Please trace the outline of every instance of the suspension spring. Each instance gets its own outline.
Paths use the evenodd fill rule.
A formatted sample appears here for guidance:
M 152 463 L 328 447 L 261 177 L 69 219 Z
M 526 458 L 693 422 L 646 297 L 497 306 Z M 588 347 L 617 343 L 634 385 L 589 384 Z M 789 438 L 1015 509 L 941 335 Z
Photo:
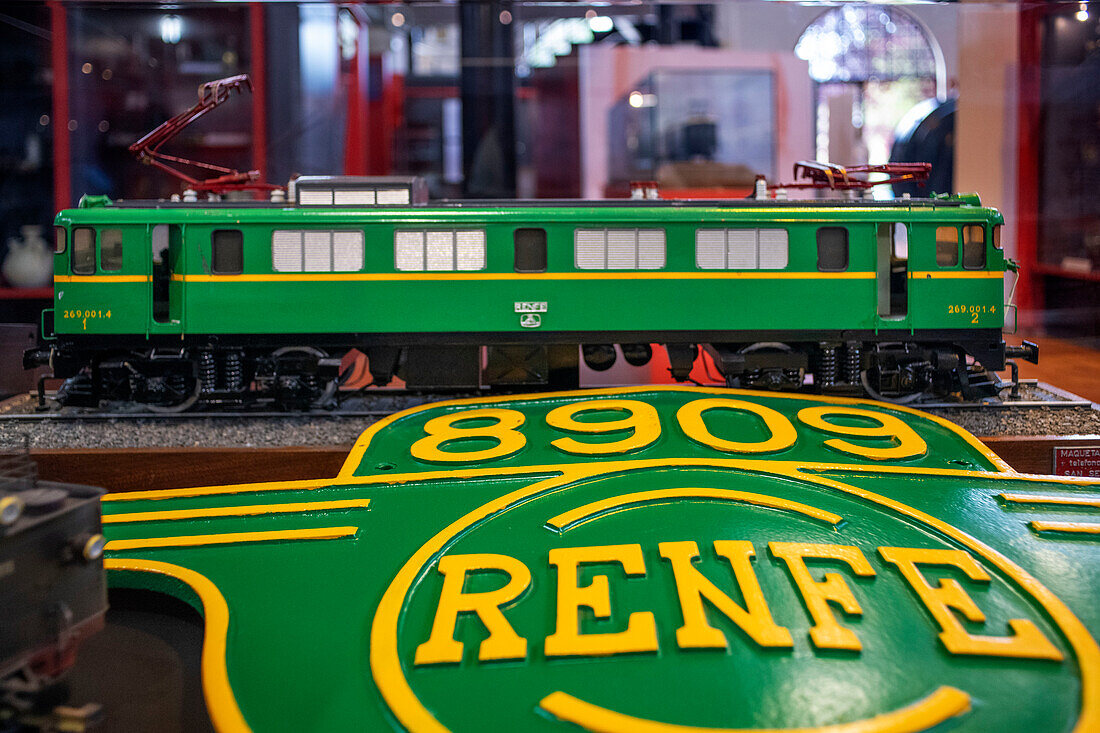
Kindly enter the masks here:
M 861 380 L 862 366 L 862 345 L 858 342 L 847 342 L 845 351 L 844 374 L 845 381 L 850 384 L 859 384 Z
M 227 391 L 236 392 L 240 391 L 243 386 L 243 373 L 242 352 L 233 350 L 225 354 L 223 369 L 224 381 L 224 387 Z
M 213 349 L 209 348 L 204 348 L 199 351 L 199 362 L 198 366 L 199 378 L 201 382 L 201 393 L 206 394 L 213 393 L 217 387 L 217 369 Z
M 839 369 L 837 357 L 837 344 L 824 342 L 819 345 L 818 363 L 814 382 L 823 388 L 834 387 L 839 375 Z

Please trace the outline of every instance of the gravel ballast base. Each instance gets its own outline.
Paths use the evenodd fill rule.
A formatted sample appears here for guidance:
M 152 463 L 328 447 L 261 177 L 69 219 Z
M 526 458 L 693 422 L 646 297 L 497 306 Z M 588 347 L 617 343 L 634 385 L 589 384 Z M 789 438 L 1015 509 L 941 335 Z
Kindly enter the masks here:
M 3 420 L 0 415 L 0 439 L 27 434 L 32 450 L 100 448 L 104 449 L 196 447 L 209 448 L 268 448 L 306 446 L 351 446 L 359 435 L 380 417 L 333 414 L 320 415 L 235 417 L 217 416 L 172 417 L 168 419 L 126 417 L 86 419 Z M 1100 435 L 1100 411 L 1094 406 L 1025 407 L 1017 408 L 988 405 L 926 408 L 927 412 L 950 420 L 977 436 Z M 8 414 L 34 411 L 30 397 L 10 400 L 3 404 Z

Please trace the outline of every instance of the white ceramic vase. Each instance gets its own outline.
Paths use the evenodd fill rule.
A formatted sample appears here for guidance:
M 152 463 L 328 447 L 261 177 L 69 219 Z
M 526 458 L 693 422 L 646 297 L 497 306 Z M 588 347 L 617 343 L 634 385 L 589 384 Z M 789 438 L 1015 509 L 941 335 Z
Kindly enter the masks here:
M 52 279 L 53 257 L 47 241 L 43 238 L 40 225 L 23 225 L 21 229 L 22 237 L 10 237 L 7 242 L 8 252 L 0 270 L 10 286 L 21 288 L 35 288 L 48 286 Z

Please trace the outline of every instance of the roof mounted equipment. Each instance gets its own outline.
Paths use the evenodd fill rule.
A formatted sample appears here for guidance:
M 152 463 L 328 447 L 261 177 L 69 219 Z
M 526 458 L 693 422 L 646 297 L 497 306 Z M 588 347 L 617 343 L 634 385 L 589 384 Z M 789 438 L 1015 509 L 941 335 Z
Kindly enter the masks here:
M 184 181 L 189 189 L 217 194 L 238 190 L 269 191 L 282 188 L 276 185 L 259 181 L 259 170 L 243 172 L 220 166 L 170 155 L 159 151 L 161 147 L 185 128 L 227 100 L 233 91 L 252 90 L 252 83 L 247 73 L 204 83 L 198 87 L 198 101 L 194 106 L 163 123 L 130 146 L 129 150 L 143 163 L 155 166 Z M 169 163 L 184 166 L 188 166 L 219 174 L 213 177 L 201 179 L 190 176 Z
M 865 190 L 879 185 L 910 181 L 921 184 L 928 179 L 932 166 L 928 163 L 892 163 L 877 165 L 868 164 L 845 166 L 814 161 L 800 161 L 794 164 L 794 178 L 803 180 L 771 186 L 770 189 L 821 189 L 844 190 Z M 879 180 L 871 180 L 869 175 L 874 173 L 886 174 L 887 178 Z

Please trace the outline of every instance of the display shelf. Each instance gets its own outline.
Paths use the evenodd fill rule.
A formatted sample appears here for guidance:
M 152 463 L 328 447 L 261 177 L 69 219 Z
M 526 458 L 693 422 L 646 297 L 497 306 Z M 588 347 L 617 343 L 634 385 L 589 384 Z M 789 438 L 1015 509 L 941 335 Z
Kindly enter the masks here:
M 1034 266 L 1034 270 L 1039 274 L 1051 276 L 1095 282 L 1100 282 L 1100 271 L 1096 270 L 1076 270 L 1048 264 L 1038 263 Z
M 0 300 L 28 300 L 33 299 L 52 300 L 54 296 L 54 290 L 52 286 L 36 288 L 19 288 L 0 286 Z

